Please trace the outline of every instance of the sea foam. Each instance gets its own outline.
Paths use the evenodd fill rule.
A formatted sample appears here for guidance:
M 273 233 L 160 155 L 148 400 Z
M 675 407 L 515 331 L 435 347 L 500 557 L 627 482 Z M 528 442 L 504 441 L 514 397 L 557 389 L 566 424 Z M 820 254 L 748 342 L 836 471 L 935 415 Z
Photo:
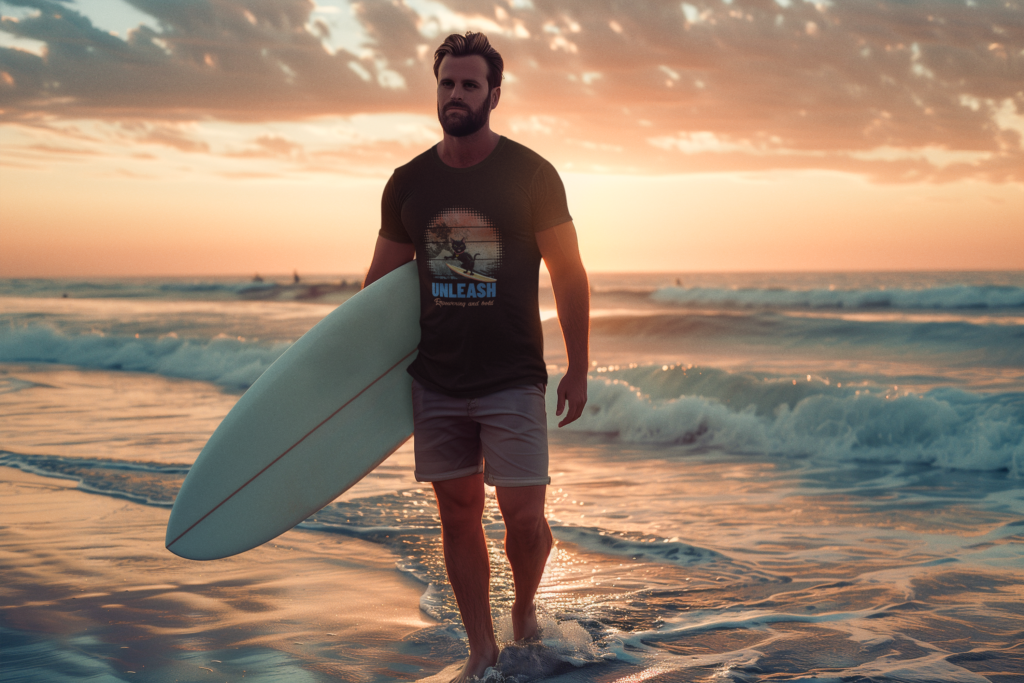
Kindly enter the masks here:
M 1024 479 L 1024 394 L 985 395 L 945 387 L 920 394 L 899 394 L 881 387 L 842 388 L 817 380 L 799 383 L 792 380 L 762 379 L 710 369 L 708 379 L 694 381 L 689 378 L 705 374 L 697 368 L 666 368 L 660 371 L 644 367 L 646 378 L 632 370 L 632 382 L 614 376 L 591 378 L 588 384 L 589 399 L 582 417 L 566 429 L 614 435 L 630 443 L 677 444 L 716 448 L 739 453 L 765 453 L 835 460 L 902 462 L 965 470 L 1007 470 L 1013 476 Z M 548 391 L 549 415 L 554 426 L 555 391 Z M 702 384 L 700 393 L 686 393 L 698 383 Z
M 680 444 L 742 452 L 805 456 L 837 461 L 852 460 L 915 463 L 955 469 L 988 471 L 1005 470 L 1024 479 L 1024 395 L 1017 393 L 985 394 L 944 387 L 923 393 L 898 393 L 890 387 L 841 386 L 819 379 L 764 378 L 710 368 L 690 368 L 679 366 L 642 366 L 598 374 L 589 380 L 589 401 L 583 417 L 567 429 L 609 434 L 631 443 Z M 87 368 L 143 372 L 210 382 L 232 389 L 247 389 L 290 344 L 229 339 L 193 340 L 165 337 L 136 338 L 101 334 L 66 335 L 41 325 L 0 330 L 0 362 L 41 362 L 67 364 Z M 553 377 L 548 397 L 552 424 L 558 421 L 554 413 L 558 377 Z
M 172 337 L 150 338 L 135 338 L 100 334 L 66 335 L 44 326 L 29 326 L 0 330 L 0 362 L 41 362 L 65 364 L 86 368 L 156 373 L 165 376 L 205 381 L 231 388 L 247 388 L 289 347 L 288 343 L 263 344 L 228 338 L 217 338 L 210 340 L 189 340 Z
M 978 286 L 959 285 L 916 289 L 769 289 L 755 288 L 743 289 L 664 287 L 652 293 L 651 297 L 655 302 L 691 306 L 727 306 L 747 308 L 820 308 L 865 309 L 889 308 L 898 309 L 1011 309 L 1024 307 L 1024 288 L 1009 286 Z

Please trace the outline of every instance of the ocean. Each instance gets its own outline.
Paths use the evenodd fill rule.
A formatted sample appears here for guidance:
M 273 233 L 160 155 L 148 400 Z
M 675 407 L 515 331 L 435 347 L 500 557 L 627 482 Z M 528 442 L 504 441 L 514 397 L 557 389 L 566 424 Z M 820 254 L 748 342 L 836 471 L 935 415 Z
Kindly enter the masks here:
M 543 641 L 507 649 L 491 681 L 902 681 L 1024 681 L 1024 272 L 912 273 L 691 273 L 593 274 L 590 396 L 583 418 L 562 430 L 555 427 L 553 389 L 566 363 L 550 289 L 543 281 L 540 298 L 550 379 L 551 465 L 548 512 L 556 541 L 538 597 Z M 273 543 L 227 560 L 199 563 L 178 559 L 163 549 L 163 524 L 189 466 L 232 404 L 292 342 L 357 290 L 358 275 L 292 278 L 147 278 L 0 281 L 0 568 L 0 677 L 5 681 L 128 680 L 383 681 L 441 680 L 465 656 L 465 638 L 443 568 L 437 517 L 430 489 L 412 479 L 412 441 L 345 495 Z M 508 639 L 513 582 L 501 550 L 503 526 L 491 493 L 484 521 L 492 551 L 492 597 L 500 638 Z

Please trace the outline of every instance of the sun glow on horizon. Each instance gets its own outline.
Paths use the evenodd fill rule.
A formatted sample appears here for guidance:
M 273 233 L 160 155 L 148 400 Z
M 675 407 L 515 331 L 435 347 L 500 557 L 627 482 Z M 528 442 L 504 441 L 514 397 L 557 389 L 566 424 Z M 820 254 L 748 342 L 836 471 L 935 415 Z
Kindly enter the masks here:
M 121 0 L 77 0 L 61 10 L 5 5 L 0 34 L 0 277 L 363 271 L 379 226 L 379 194 L 390 172 L 440 139 L 433 106 L 432 50 L 447 31 L 486 30 L 505 57 L 507 72 L 493 128 L 550 158 L 564 178 L 587 266 L 594 271 L 668 271 L 1024 269 L 1024 93 L 1012 68 L 1024 47 L 1008 28 L 1022 4 L 890 6 L 885 12 L 848 4 L 701 0 L 653 6 L 649 14 L 604 5 L 578 16 L 570 3 L 408 1 L 402 4 L 285 0 L 268 7 L 239 0 L 200 0 L 187 11 L 171 3 L 140 9 Z M 953 23 L 980 36 L 976 45 L 952 43 L 941 27 Z

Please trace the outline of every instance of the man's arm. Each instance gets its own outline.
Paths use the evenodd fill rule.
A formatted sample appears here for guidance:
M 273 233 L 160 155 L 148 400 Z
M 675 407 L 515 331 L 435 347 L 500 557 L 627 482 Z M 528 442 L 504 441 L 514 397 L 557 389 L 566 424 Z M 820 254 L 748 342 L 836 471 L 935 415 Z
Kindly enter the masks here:
M 378 235 L 371 264 L 363 284 L 364 288 L 385 275 L 403 265 L 413 260 L 415 255 L 415 249 L 413 243 L 402 243 L 389 240 Z
M 568 368 L 557 389 L 558 398 L 556 415 L 561 415 L 566 403 L 569 407 L 559 427 L 569 424 L 580 417 L 587 401 L 587 375 L 589 368 L 589 314 L 590 292 L 588 279 L 579 253 L 577 237 L 572 221 L 536 233 L 537 244 L 549 272 L 560 324 L 568 355 Z

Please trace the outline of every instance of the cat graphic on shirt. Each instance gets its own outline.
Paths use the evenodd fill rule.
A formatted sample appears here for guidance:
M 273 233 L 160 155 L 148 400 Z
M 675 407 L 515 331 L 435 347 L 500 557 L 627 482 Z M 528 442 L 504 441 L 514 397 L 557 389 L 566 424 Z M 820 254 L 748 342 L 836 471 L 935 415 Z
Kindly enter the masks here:
M 466 252 L 466 241 L 464 237 L 462 240 L 450 239 L 450 246 L 453 256 L 445 257 L 446 259 L 459 261 L 463 269 L 469 273 L 473 274 L 476 258 L 481 255 L 476 252 L 473 256 Z

